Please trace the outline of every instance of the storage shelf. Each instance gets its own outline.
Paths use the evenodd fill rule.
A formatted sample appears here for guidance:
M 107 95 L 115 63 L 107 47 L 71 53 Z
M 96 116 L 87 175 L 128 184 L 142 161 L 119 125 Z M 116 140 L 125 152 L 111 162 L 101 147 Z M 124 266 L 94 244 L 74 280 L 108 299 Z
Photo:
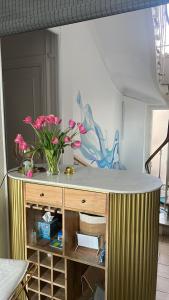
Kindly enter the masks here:
M 31 289 L 30 291 L 28 287 L 28 294 L 30 299 L 33 300 L 38 300 L 39 298 L 38 294 L 39 296 L 39 294 L 31 291 Z
M 47 282 L 51 283 L 51 270 L 49 269 L 43 268 L 45 267 L 40 267 L 40 279 Z
M 38 240 L 36 244 L 34 244 L 28 243 L 27 246 L 28 247 L 32 249 L 45 251 L 47 252 L 51 252 L 52 253 L 57 254 L 57 255 L 62 257 L 63 255 L 62 256 L 63 251 L 50 246 L 50 244 L 49 240 L 48 240 L 40 239 L 42 240 Z
M 32 277 L 28 283 L 28 286 L 29 290 L 33 291 L 38 292 L 38 280 L 33 278 Z
M 40 300 L 50 300 L 52 298 L 45 295 L 40 294 L 42 295 L 40 295 Z M 32 300 L 32 299 L 31 298 L 31 300 Z
M 41 281 L 40 284 L 40 288 L 41 294 L 48 296 L 52 296 L 51 289 L 51 285 L 48 283 Z
M 49 253 L 40 252 L 40 265 L 43 266 L 50 268 L 51 268 L 51 263 L 52 255 Z
M 32 248 L 27 248 L 27 260 L 31 262 L 36 263 L 38 262 L 38 255 L 37 250 L 31 249 Z
M 63 237 L 63 243 L 64 247 L 63 250 L 56 249 L 50 246 L 50 241 L 45 239 L 37 239 L 36 244 L 31 244 L 29 239 L 31 231 L 37 228 L 37 223 L 42 217 L 44 213 L 41 209 L 41 205 L 36 205 L 30 204 L 30 208 L 26 207 L 27 227 L 26 233 L 28 242 L 26 246 L 27 256 L 28 261 L 35 263 L 38 267 L 36 272 L 28 284 L 28 290 L 31 300 L 67 300 L 71 299 L 75 300 L 80 299 L 86 300 L 90 298 L 84 298 L 84 293 L 82 296 L 82 289 L 81 276 L 86 272 L 87 268 L 91 266 L 96 267 L 98 272 L 103 272 L 104 275 L 105 266 L 98 264 L 99 255 L 97 255 L 97 251 L 89 248 L 82 247 L 76 248 L 76 232 L 79 231 L 79 212 L 63 210 L 63 216 L 59 216 L 60 223 L 59 227 L 62 223 Z M 49 211 L 49 207 L 45 206 L 46 210 Z
M 103 269 L 105 269 L 105 265 L 100 265 L 98 262 L 99 255 L 98 257 L 96 250 L 91 249 L 82 247 L 77 247 L 79 248 L 75 251 L 76 250 L 68 251 L 70 252 L 66 254 L 67 258 L 71 259 L 78 262 L 82 262 L 89 265 Z
M 64 259 L 59 257 L 53 256 L 53 269 L 60 272 L 65 273 L 65 263 Z
M 53 275 L 53 284 L 63 288 L 65 288 L 65 275 L 63 273 L 55 272 L 54 270 Z
M 65 298 L 65 290 L 59 287 L 54 287 L 53 298 L 57 300 L 64 300 Z

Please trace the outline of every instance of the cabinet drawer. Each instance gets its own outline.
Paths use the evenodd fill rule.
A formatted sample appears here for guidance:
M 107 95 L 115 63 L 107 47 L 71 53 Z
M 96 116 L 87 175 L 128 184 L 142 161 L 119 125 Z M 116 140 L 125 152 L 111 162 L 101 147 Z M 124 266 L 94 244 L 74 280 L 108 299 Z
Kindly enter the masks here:
M 25 186 L 25 200 L 28 202 L 37 203 L 42 205 L 46 205 L 56 207 L 62 207 L 62 188 L 55 187 L 42 185 L 36 184 L 32 184 L 26 183 Z
M 84 211 L 93 213 L 98 214 L 102 214 L 103 216 L 106 212 L 106 194 L 99 193 L 95 192 L 91 192 L 78 190 L 70 189 L 65 189 L 65 204 L 64 202 L 65 208 L 67 208 L 79 211 Z

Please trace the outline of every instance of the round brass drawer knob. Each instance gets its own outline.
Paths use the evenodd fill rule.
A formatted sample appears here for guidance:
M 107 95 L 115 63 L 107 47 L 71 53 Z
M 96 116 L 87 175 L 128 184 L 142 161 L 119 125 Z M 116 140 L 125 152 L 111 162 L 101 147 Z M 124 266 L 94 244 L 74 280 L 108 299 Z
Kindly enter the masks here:
M 41 192 L 40 197 L 44 197 L 44 193 L 42 193 Z
M 86 203 L 86 200 L 84 199 L 81 200 L 82 203 Z

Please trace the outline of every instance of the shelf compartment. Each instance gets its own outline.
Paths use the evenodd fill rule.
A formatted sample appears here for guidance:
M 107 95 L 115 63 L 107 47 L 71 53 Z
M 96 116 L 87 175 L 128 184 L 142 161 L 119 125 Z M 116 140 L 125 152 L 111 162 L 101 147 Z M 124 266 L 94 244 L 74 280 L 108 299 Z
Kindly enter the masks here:
M 97 255 L 97 250 L 85 247 L 80 247 L 80 245 L 77 249 L 77 238 L 76 233 L 81 231 L 80 230 L 80 224 L 79 213 L 74 211 L 70 211 L 66 210 L 65 213 L 65 254 L 68 258 L 73 259 L 80 262 L 84 262 L 84 263 L 104 269 L 104 265 L 99 265 L 98 261 L 99 259 L 99 255 Z
M 57 256 L 53 256 L 53 269 L 60 272 L 64 273 L 65 271 L 65 260 L 62 258 Z
M 39 256 L 40 254 L 40 265 L 43 266 L 50 268 L 51 268 L 51 263 L 52 255 L 50 253 L 40 252 Z
M 90 299 L 92 295 L 92 293 L 91 286 L 93 290 L 94 290 L 96 286 L 96 283 L 104 288 L 105 284 L 105 270 L 78 262 L 68 260 L 67 263 L 67 279 L 68 277 L 67 286 L 67 296 L 69 300 L 73 300 L 76 299 L 81 300 Z M 83 290 L 82 287 L 82 282 L 83 284 Z
M 41 266 L 40 269 L 40 279 L 45 280 L 43 281 L 51 282 L 51 270 Z
M 32 248 L 27 248 L 27 260 L 34 263 L 38 263 L 38 254 L 37 250 L 31 249 Z
M 40 281 L 40 293 L 46 296 L 50 296 L 48 297 L 52 296 L 52 293 L 51 284 L 47 283 L 43 281 Z
M 36 244 L 34 244 L 28 243 L 27 246 L 28 247 L 40 250 L 40 251 L 44 251 L 53 253 L 59 256 L 62 256 L 63 251 L 59 249 L 55 249 L 55 248 L 50 246 L 50 242 L 49 240 L 41 239 L 39 240 L 38 240 Z
M 65 276 L 64 274 L 59 272 L 53 271 L 53 284 L 63 288 L 65 288 Z
M 28 289 L 32 291 L 38 292 L 39 288 L 38 290 L 38 280 L 35 278 L 31 278 L 29 282 L 28 283 Z
M 81 263 L 89 264 L 95 267 L 102 268 L 100 269 L 105 269 L 105 265 L 102 265 L 98 263 L 99 256 L 97 254 L 95 250 L 83 247 L 78 247 L 76 251 L 75 250 L 75 249 L 71 251 L 71 249 L 68 253 L 67 251 L 67 255 L 69 258 L 78 262 L 83 262 Z
M 53 299 L 58 300 L 65 300 L 65 290 L 63 288 L 54 286 L 53 289 Z
M 39 300 L 39 298 L 38 293 L 33 292 L 29 290 L 28 289 L 28 293 L 29 299 L 34 300 Z
M 52 299 L 48 297 L 43 295 L 40 295 L 40 300 L 50 300 Z

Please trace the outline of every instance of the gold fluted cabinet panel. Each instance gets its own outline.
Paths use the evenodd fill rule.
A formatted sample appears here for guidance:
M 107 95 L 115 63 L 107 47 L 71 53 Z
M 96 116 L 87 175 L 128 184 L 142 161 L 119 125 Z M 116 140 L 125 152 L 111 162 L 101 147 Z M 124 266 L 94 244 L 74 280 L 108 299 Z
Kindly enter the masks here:
M 22 181 L 9 178 L 8 179 L 8 184 L 9 206 L 9 215 L 10 225 L 9 223 L 10 229 L 10 254 L 11 258 L 16 259 L 25 259 L 25 237 L 24 224 L 25 220 L 24 213 L 24 204 L 23 189 L 23 185 Z M 18 300 L 25 300 L 25 295 L 23 291 L 18 298 Z
M 158 241 L 159 207 L 159 202 L 160 196 L 159 191 L 141 194 L 110 194 L 109 211 L 109 225 L 108 262 L 108 300 L 155 300 L 156 288 L 157 267 L 158 255 Z
M 24 217 L 24 205 L 23 186 L 23 182 L 19 180 L 11 179 L 9 177 L 8 181 L 9 193 L 9 209 L 10 231 L 10 249 L 11 257 L 15 259 L 25 259 L 25 239 L 24 222 L 25 218 Z

